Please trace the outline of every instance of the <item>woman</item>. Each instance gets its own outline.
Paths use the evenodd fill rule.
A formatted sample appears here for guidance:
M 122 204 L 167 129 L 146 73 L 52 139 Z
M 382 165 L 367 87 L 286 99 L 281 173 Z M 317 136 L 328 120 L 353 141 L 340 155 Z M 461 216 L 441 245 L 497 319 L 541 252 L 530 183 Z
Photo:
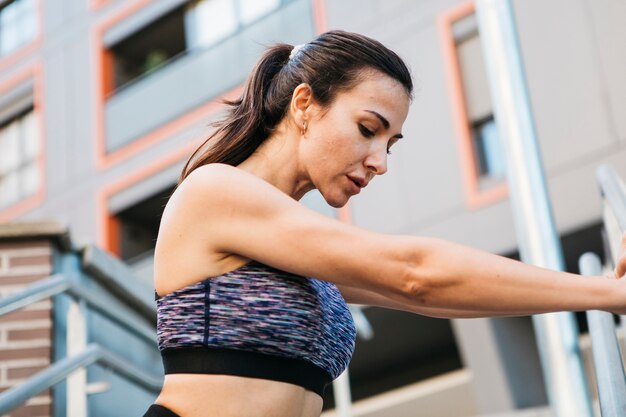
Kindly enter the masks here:
M 302 46 L 277 45 L 268 49 L 252 71 L 240 100 L 231 103 L 230 112 L 185 166 L 179 185 L 164 210 L 155 252 L 155 281 L 158 311 L 158 337 L 166 374 L 162 393 L 144 416 L 223 417 L 312 417 L 321 415 L 323 389 L 346 368 L 352 354 L 356 332 L 345 302 L 379 306 L 439 317 L 473 317 L 515 315 L 595 309 L 626 313 L 626 281 L 588 277 L 542 269 L 438 239 L 377 234 L 319 215 L 296 202 L 307 192 L 316 188 L 332 207 L 341 207 L 378 175 L 387 172 L 387 152 L 401 137 L 412 94 L 411 76 L 401 58 L 376 41 L 356 34 L 333 30 Z M 624 276 L 626 256 L 621 257 L 614 278 Z

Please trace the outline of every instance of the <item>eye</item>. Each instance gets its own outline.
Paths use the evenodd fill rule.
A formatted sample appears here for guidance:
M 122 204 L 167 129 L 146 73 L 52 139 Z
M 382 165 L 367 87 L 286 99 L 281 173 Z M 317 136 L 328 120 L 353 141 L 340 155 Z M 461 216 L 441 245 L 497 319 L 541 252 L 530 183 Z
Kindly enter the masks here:
M 359 124 L 359 129 L 362 135 L 369 138 L 374 136 L 375 135 L 374 132 L 368 129 L 363 125 L 361 124 Z

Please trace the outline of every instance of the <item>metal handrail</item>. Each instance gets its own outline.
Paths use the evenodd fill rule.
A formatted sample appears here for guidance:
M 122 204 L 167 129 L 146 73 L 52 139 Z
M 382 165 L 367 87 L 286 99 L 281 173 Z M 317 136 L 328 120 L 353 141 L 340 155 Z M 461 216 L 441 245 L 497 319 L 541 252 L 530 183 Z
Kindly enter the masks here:
M 154 301 L 154 294 L 142 287 L 136 279 L 127 279 L 133 275 L 132 270 L 122 261 L 116 258 L 112 257 L 104 251 L 95 246 L 91 245 L 84 248 L 82 252 L 81 266 L 83 271 L 88 275 L 90 279 L 97 283 L 121 301 L 132 306 L 136 312 L 152 323 L 156 325 L 156 307 Z
M 626 232 L 626 186 L 615 170 L 609 165 L 601 165 L 597 171 L 597 180 L 602 194 L 608 205 L 610 206 L 622 233 Z
M 586 311 L 592 348 L 592 353 L 601 412 L 602 417 L 620 417 L 626 415 L 626 376 L 615 325 L 612 314 L 604 311 Z M 610 165 L 603 165 L 597 169 L 597 179 L 605 207 L 604 214 L 604 233 L 607 256 L 611 257 L 611 248 L 608 240 L 617 238 L 617 229 L 624 233 L 626 229 L 626 187 L 616 171 Z M 579 258 L 579 269 L 583 275 L 603 275 L 601 261 L 597 255 L 590 253 L 586 253 Z
M 46 299 L 63 294 L 88 307 L 90 311 L 95 312 L 114 323 L 118 328 L 122 328 L 156 348 L 156 333 L 154 327 L 156 320 L 156 309 L 151 295 L 127 277 L 132 274 L 126 266 L 119 261 L 108 257 L 104 252 L 95 248 L 85 248 L 80 254 L 73 250 L 71 254 L 65 254 L 58 260 L 56 273 L 27 286 L 14 293 L 0 299 L 0 317 Z M 84 345 L 84 341 L 72 345 L 68 352 L 79 349 L 79 353 L 58 360 L 25 381 L 0 394 L 0 415 L 4 415 L 36 395 L 56 384 L 65 380 L 71 380 L 72 373 L 96 363 L 109 368 L 114 372 L 150 392 L 158 393 L 162 385 L 162 377 L 147 372 L 131 362 L 97 344 Z M 86 322 L 82 313 L 78 313 L 81 319 L 74 323 L 81 327 L 80 332 L 87 331 Z M 87 391 L 78 393 L 68 386 L 68 394 L 84 395 Z M 86 385 L 86 378 L 77 380 L 80 386 Z
M 61 293 L 65 292 L 76 298 L 83 300 L 96 311 L 128 330 L 138 335 L 148 342 L 154 344 L 156 339 L 154 329 L 146 325 L 142 325 L 140 321 L 127 312 L 125 312 L 115 309 L 111 309 L 93 290 L 86 288 L 63 274 L 56 274 L 30 285 L 21 291 L 0 299 L 0 316 L 17 310 L 31 304 Z
M 621 417 L 626 416 L 626 382 L 623 363 L 612 314 L 607 312 L 594 310 L 586 312 L 592 347 L 593 360 L 596 372 L 596 380 L 602 417 Z M 602 275 L 602 266 L 599 257 L 592 253 L 584 253 L 579 260 L 579 267 L 582 275 Z
M 24 382 L 0 394 L 0 415 L 3 415 L 19 406 L 32 397 L 62 381 L 75 371 L 96 363 L 109 367 L 118 374 L 139 385 L 149 391 L 156 393 L 160 391 L 162 384 L 162 379 L 148 373 L 100 346 L 96 344 L 90 344 L 79 354 L 59 360 L 47 368 L 34 375 Z
M 7 314 L 19 309 L 43 300 L 68 290 L 71 285 L 67 277 L 62 274 L 56 274 L 44 279 L 36 282 L 26 287 L 26 289 L 16 293 L 11 294 L 5 297 L 0 299 L 0 316 Z

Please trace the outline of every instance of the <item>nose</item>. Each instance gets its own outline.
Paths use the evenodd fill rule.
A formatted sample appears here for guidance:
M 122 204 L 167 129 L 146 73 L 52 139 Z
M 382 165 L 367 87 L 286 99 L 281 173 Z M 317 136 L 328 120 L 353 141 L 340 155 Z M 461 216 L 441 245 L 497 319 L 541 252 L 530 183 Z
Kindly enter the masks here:
M 368 171 L 375 175 L 381 175 L 387 172 L 387 151 L 386 147 L 383 151 L 379 151 L 373 152 L 367 157 L 365 161 L 365 165 Z

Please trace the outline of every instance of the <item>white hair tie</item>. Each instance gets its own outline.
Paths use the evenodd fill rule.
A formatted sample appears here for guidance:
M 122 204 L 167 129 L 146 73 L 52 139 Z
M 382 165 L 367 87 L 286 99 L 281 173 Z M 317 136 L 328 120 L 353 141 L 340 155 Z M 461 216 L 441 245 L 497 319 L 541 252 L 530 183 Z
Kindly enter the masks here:
M 290 60 L 293 59 L 300 49 L 306 45 L 304 44 L 298 44 L 300 45 L 295 45 L 292 50 L 289 57 Z

